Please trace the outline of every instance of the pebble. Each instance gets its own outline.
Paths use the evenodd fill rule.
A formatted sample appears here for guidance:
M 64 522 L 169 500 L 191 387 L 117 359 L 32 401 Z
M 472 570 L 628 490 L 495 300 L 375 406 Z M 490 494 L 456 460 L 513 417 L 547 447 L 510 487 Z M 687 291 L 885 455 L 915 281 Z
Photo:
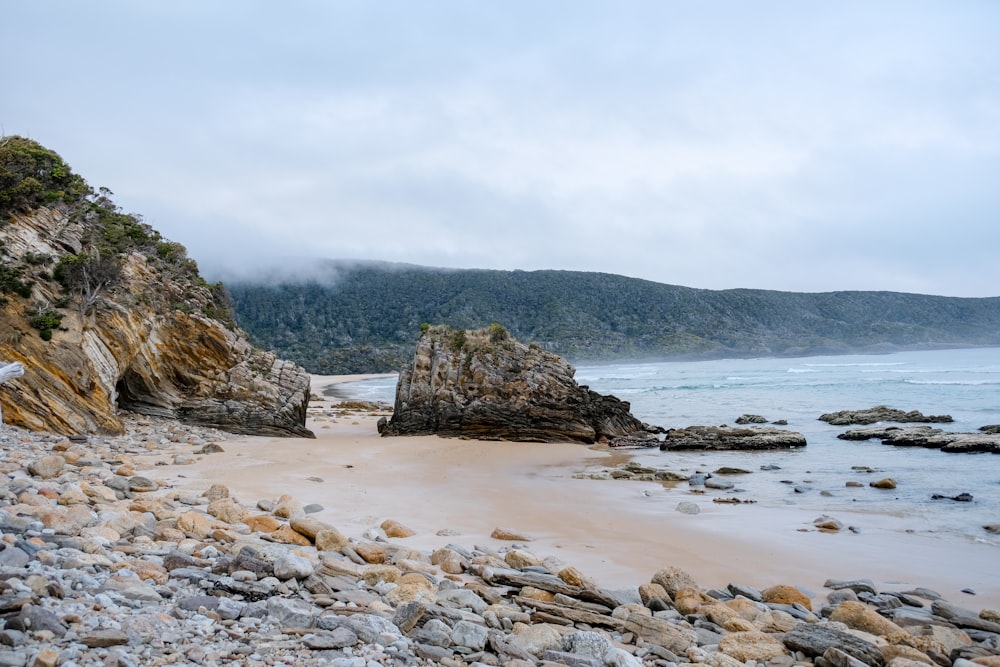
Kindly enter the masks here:
M 0 426 L 0 667 L 82 667 L 193 664 L 213 665 L 378 667 L 384 665 L 509 665 L 516 667 L 557 663 L 576 666 L 675 667 L 691 661 L 715 667 L 886 664 L 896 667 L 992 665 L 1000 651 L 1000 612 L 970 610 L 946 602 L 935 591 L 880 592 L 871 580 L 828 581 L 825 602 L 788 583 L 761 590 L 739 581 L 722 589 L 704 590 L 686 571 L 667 566 L 633 589 L 606 591 L 577 569 L 528 550 L 529 537 L 513 529 L 494 530 L 495 547 L 452 545 L 427 554 L 399 542 L 413 531 L 390 519 L 353 538 L 310 516 L 322 508 L 300 504 L 291 494 L 259 501 L 254 509 L 237 503 L 225 486 L 213 485 L 203 493 L 174 491 L 141 473 L 153 465 L 188 466 L 194 451 L 230 438 L 224 433 L 147 417 L 126 416 L 126 435 L 65 438 Z M 677 511 L 697 513 L 696 503 L 682 502 Z M 815 526 L 840 523 L 822 516 Z

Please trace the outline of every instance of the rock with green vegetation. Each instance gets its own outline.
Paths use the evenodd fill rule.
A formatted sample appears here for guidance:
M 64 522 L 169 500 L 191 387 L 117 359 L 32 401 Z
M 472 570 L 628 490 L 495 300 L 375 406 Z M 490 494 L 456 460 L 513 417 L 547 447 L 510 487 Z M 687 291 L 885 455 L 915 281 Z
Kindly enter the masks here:
M 513 339 L 501 325 L 495 324 L 485 329 L 473 330 L 452 329 L 446 326 L 424 326 L 411 363 L 400 371 L 392 417 L 382 430 L 383 435 L 435 435 L 493 440 L 589 443 L 645 431 L 650 428 L 631 415 L 628 404 L 612 396 L 601 395 L 577 384 L 573 377 L 576 370 L 559 357 L 536 346 L 526 345 Z
M 0 145 L 0 359 L 24 362 L 29 369 L 22 380 L 0 387 L 7 422 L 30 429 L 61 433 L 122 432 L 119 408 L 242 433 L 311 436 L 304 425 L 309 392 L 309 376 L 301 367 L 255 348 L 233 321 L 225 288 L 205 282 L 182 245 L 165 240 L 136 214 L 125 213 L 114 204 L 106 187 L 94 192 L 56 153 L 26 138 L 4 137 Z

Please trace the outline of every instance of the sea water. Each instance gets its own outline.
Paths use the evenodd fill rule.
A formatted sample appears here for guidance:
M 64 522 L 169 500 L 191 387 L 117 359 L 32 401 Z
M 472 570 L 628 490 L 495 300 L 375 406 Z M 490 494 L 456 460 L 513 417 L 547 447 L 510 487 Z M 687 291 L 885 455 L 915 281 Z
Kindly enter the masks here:
M 576 381 L 602 394 L 611 394 L 631 404 L 631 412 L 644 422 L 674 429 L 692 425 L 731 425 L 744 413 L 761 415 L 769 421 L 787 420 L 785 428 L 803 433 L 809 444 L 800 449 L 757 452 L 661 452 L 657 449 L 630 451 L 637 462 L 686 474 L 714 471 L 723 466 L 746 469 L 750 473 L 726 478 L 737 485 L 730 492 L 708 491 L 712 497 L 751 500 L 761 506 L 786 506 L 829 515 L 863 530 L 868 516 L 883 528 L 999 544 L 1000 536 L 984 531 L 983 525 L 1000 523 L 1000 456 L 992 454 L 952 454 L 930 449 L 884 446 L 879 440 L 847 441 L 835 437 L 851 427 L 830 426 L 817 418 L 824 413 L 882 405 L 934 415 L 951 415 L 954 423 L 930 425 L 950 431 L 975 432 L 981 425 L 1000 424 L 1000 347 L 865 355 L 712 360 L 692 362 L 623 363 L 577 366 Z M 384 378 L 350 384 L 352 397 L 392 402 L 396 379 Z M 664 485 L 664 511 L 692 493 L 684 482 Z M 895 490 L 872 489 L 869 483 L 889 476 L 898 483 Z M 971 493 L 972 503 L 932 499 L 932 495 L 954 496 Z M 862 487 L 847 487 L 847 481 L 862 482 Z

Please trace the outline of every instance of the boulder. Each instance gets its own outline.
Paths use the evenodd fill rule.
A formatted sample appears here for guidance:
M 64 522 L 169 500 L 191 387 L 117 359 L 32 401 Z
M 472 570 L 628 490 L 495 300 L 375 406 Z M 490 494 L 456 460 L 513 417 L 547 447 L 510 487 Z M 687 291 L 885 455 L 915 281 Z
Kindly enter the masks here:
M 493 440 L 589 443 L 646 431 L 647 427 L 629 412 L 630 405 L 614 397 L 601 395 L 577 384 L 573 377 L 576 370 L 561 358 L 538 347 L 525 345 L 515 340 L 498 324 L 482 330 L 455 330 L 445 326 L 427 327 L 418 341 L 413 360 L 401 370 L 397 385 L 393 414 L 380 433 L 384 436 L 437 434 L 441 436 Z

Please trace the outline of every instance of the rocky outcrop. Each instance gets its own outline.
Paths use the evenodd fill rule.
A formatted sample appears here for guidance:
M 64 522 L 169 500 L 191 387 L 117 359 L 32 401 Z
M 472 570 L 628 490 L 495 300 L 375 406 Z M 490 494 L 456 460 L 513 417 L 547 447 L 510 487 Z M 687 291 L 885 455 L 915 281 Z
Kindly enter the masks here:
M 792 448 L 806 446 L 807 442 L 804 436 L 799 432 L 769 427 L 756 427 L 734 428 L 723 425 L 718 427 L 712 426 L 692 426 L 682 429 L 669 429 L 660 445 L 661 451 L 685 450 L 767 450 Z
M 927 416 L 916 410 L 906 412 L 883 405 L 863 410 L 846 410 L 821 415 L 818 419 L 833 425 L 866 425 L 881 422 L 914 423 L 949 423 L 953 421 L 952 417 L 948 415 Z
M 885 445 L 929 448 L 951 453 L 979 453 L 986 452 L 1000 454 L 1000 433 L 982 432 L 978 433 L 950 432 L 926 426 L 899 427 L 889 426 L 887 427 L 878 427 L 850 429 L 838 435 L 839 439 L 854 441 L 878 439 Z
M 73 198 L 61 191 L 62 201 L 0 217 L 0 253 L 3 269 L 0 296 L 0 363 L 22 362 L 25 376 L 0 385 L 4 421 L 24 428 L 62 433 L 121 433 L 123 428 L 118 412 L 123 409 L 246 434 L 312 437 L 304 425 L 309 394 L 309 376 L 302 368 L 254 348 L 228 315 L 221 286 L 207 285 L 181 245 L 168 242 L 134 216 L 123 214 L 105 199 L 91 193 Z M 89 263 L 81 272 L 60 274 L 60 270 L 73 266 L 70 260 Z M 51 161 L 59 158 L 33 144 L 29 149 Z M 107 270 L 107 279 L 96 277 L 97 269 Z
M 427 327 L 418 341 L 412 363 L 403 368 L 398 381 L 393 416 L 381 431 L 383 435 L 413 435 L 430 434 L 477 439 L 548 442 L 567 441 L 587 443 L 644 431 L 648 428 L 629 412 L 629 404 L 611 396 L 604 396 L 576 383 L 573 377 L 576 370 L 561 358 L 538 347 L 525 345 L 512 339 L 500 325 L 493 325 L 487 329 L 466 331 L 442 327 Z

